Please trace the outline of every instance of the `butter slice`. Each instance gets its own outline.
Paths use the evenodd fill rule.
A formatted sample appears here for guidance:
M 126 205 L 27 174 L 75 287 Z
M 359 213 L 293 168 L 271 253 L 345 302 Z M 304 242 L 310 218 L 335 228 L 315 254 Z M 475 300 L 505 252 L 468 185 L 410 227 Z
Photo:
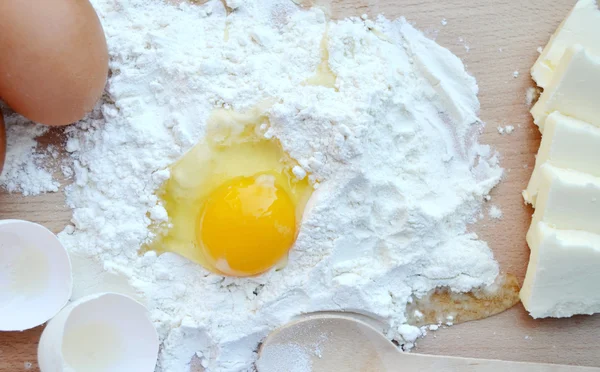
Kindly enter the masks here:
M 600 126 L 600 57 L 593 57 L 582 45 L 575 45 L 567 50 L 563 58 L 557 67 L 555 75 L 531 111 L 535 122 L 543 133 L 546 118 L 552 112 L 559 111 L 563 114 L 585 121 L 593 125 Z
M 559 27 L 548 43 L 531 70 L 532 77 L 540 87 L 546 88 L 552 79 L 555 70 L 567 49 L 573 45 L 579 44 L 585 47 L 593 54 L 600 55 L 600 12 L 596 0 L 580 0 Z
M 576 171 L 558 168 L 546 163 L 540 167 L 541 175 L 536 208 L 532 221 L 532 227 L 528 233 L 528 240 L 538 222 L 544 222 L 554 228 L 564 230 L 581 230 L 600 234 L 600 178 Z
M 541 222 L 531 227 L 533 231 L 528 238 L 528 242 L 531 249 L 530 259 L 525 279 L 520 294 L 521 301 L 533 318 L 556 317 L 569 317 L 576 314 L 591 314 L 600 312 L 600 291 L 597 286 L 600 281 L 600 235 L 587 232 L 568 230 L 556 230 Z
M 536 159 L 536 164 L 527 188 L 523 193 L 524 199 L 535 207 L 541 180 L 541 166 L 547 163 L 562 168 L 566 168 L 590 174 L 600 178 L 600 129 L 585 122 L 565 116 L 555 111 L 546 118 L 544 134 Z

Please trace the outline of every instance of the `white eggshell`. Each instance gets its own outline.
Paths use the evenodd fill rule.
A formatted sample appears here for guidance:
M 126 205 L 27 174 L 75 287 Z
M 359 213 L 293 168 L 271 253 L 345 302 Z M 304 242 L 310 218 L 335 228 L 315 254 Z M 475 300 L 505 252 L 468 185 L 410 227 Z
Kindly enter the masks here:
M 145 307 L 138 302 L 122 294 L 110 293 L 101 293 L 82 298 L 68 305 L 53 319 L 48 324 L 42 334 L 38 348 L 38 361 L 41 372 L 83 371 L 130 372 L 154 372 L 159 348 L 158 336 Z
M 31 222 L 18 220 L 0 220 L 0 331 L 18 331 L 32 328 L 42 324 L 49 320 L 63 308 L 70 298 L 73 284 L 69 257 L 65 249 L 55 235 L 43 226 Z

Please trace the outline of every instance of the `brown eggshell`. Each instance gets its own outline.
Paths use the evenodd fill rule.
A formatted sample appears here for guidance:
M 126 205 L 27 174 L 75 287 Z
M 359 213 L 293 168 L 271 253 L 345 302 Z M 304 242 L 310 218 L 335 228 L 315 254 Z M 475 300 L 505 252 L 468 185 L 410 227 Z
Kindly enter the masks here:
M 0 111 L 0 174 L 2 173 L 3 167 L 5 161 L 6 151 L 6 134 L 4 122 L 3 117 L 1 110 Z
M 90 3 L 86 0 L 0 0 L 0 97 L 15 111 L 34 121 L 49 125 L 64 125 L 72 123 L 80 119 L 92 109 L 101 95 L 105 85 L 108 69 L 108 56 L 105 36 L 98 17 Z

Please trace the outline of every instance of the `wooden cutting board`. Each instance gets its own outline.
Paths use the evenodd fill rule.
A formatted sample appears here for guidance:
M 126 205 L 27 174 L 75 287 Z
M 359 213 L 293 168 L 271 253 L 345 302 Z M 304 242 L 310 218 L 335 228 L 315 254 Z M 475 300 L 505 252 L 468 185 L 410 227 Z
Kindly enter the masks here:
M 525 242 L 525 232 L 529 225 L 532 210 L 524 205 L 520 193 L 525 187 L 532 170 L 540 136 L 529 115 L 525 97 L 527 89 L 533 85 L 528 72 L 538 55 L 536 48 L 543 46 L 576 1 L 572 0 L 441 0 L 336 0 L 330 6 L 334 17 L 368 14 L 372 16 L 383 13 L 389 18 L 404 16 L 430 37 L 462 58 L 469 72 L 476 77 L 480 88 L 481 118 L 488 124 L 480 141 L 493 145 L 502 155 L 501 162 L 506 171 L 506 178 L 494 191 L 487 207 L 497 205 L 503 212 L 504 218 L 498 221 L 485 219 L 473 228 L 490 245 L 503 270 L 514 273 L 522 279 L 525 273 L 529 252 Z M 494 358 L 507 360 L 600 366 L 600 338 L 596 332 L 600 327 L 600 316 L 582 316 L 569 319 L 532 320 L 519 305 L 503 314 L 480 321 L 455 326 L 434 332 L 418 342 L 417 352 L 480 358 Z M 0 218 L 19 218 L 38 222 L 57 232 L 67 224 L 71 213 L 64 203 L 64 196 L 61 192 L 34 197 L 0 194 Z M 31 364 L 30 370 L 36 371 L 36 346 L 42 327 L 22 333 L 0 333 L 0 371 L 24 371 Z M 43 139 L 43 143 L 54 143 L 62 147 L 64 140 L 60 129 L 53 130 Z M 499 135 L 497 126 L 514 125 L 515 131 L 509 135 Z M 515 70 L 520 74 L 514 78 Z

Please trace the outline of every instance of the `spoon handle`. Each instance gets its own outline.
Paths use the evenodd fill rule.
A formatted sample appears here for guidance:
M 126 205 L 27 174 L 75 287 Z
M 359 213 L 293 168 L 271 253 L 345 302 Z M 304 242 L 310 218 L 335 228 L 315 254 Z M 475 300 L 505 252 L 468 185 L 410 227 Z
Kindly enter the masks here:
M 422 371 L 422 372 L 433 371 L 437 372 L 441 371 L 448 372 L 484 372 L 488 371 L 535 372 L 596 372 L 600 371 L 598 368 L 576 366 L 518 362 L 496 360 L 478 359 L 418 354 L 391 352 L 383 356 L 384 363 L 389 370 Z

